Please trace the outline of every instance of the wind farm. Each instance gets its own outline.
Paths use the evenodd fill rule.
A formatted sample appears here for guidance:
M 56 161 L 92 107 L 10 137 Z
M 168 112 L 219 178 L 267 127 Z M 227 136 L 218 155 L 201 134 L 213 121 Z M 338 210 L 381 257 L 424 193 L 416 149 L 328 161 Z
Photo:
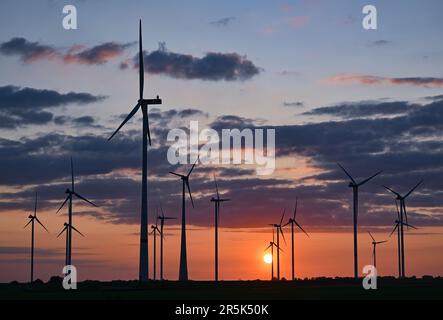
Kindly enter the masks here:
M 394 299 L 443 298 L 443 214 L 442 80 L 437 71 L 443 49 L 434 19 L 423 19 L 415 32 L 407 25 L 401 33 L 392 25 L 394 5 L 387 3 L 379 32 L 363 30 L 354 7 L 346 2 L 333 10 L 324 2 L 265 3 L 259 0 L 253 10 L 245 5 L 229 3 L 221 5 L 187 3 L 136 3 L 130 0 L 125 6 L 112 0 L 103 15 L 92 20 L 86 9 L 97 9 L 92 2 L 78 1 L 78 29 L 58 25 L 59 32 L 48 32 L 54 19 L 49 17 L 39 25 L 11 1 L 0 5 L 0 16 L 8 8 L 16 12 L 17 19 L 2 19 L 12 25 L 0 31 L 0 300 L 14 299 L 107 300 L 191 300 Z M 412 4 L 404 4 L 412 11 L 433 14 L 442 6 L 433 0 L 420 11 Z M 31 7 L 40 16 L 47 16 L 38 0 Z M 34 27 L 25 30 L 22 15 Z M 328 14 L 333 27 L 319 18 Z M 46 4 L 48 12 L 62 4 Z M 407 33 L 411 42 L 401 41 Z M 320 30 L 328 30 L 327 38 Z

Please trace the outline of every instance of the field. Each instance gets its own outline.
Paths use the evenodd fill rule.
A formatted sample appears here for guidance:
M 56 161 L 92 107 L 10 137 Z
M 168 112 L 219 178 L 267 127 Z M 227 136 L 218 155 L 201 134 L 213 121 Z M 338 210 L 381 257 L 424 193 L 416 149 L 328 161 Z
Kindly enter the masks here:
M 268 281 L 231 281 L 215 283 L 211 282 L 199 282 L 151 281 L 145 284 L 140 284 L 136 281 L 117 281 L 109 282 L 87 281 L 78 284 L 78 290 L 65 291 L 59 280 L 46 283 L 39 282 L 32 285 L 15 283 L 5 284 L 0 284 L 0 300 L 134 300 L 240 300 L 308 300 L 313 299 L 334 300 L 355 299 L 359 300 L 376 299 L 443 299 L 443 278 L 409 279 L 399 280 L 392 278 L 383 278 L 378 280 L 378 290 L 364 290 L 361 281 L 356 282 L 352 279 L 318 279 L 312 280 L 272 282 Z

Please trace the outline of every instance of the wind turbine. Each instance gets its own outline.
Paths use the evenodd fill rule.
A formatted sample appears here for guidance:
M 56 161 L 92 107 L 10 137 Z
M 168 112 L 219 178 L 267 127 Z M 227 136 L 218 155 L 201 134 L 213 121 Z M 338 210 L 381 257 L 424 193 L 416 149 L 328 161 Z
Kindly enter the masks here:
M 286 242 L 283 231 L 282 226 L 283 221 L 285 214 L 286 209 L 284 209 L 281 219 L 279 224 L 269 224 L 276 229 L 277 233 L 277 247 L 280 248 L 280 241 L 279 243 L 280 236 L 280 232 L 282 236 L 285 243 L 286 245 Z M 277 250 L 277 280 L 280 280 L 280 250 Z
M 72 232 L 73 226 L 72 228 L 73 199 L 74 196 L 79 199 L 95 207 L 98 207 L 94 203 L 90 201 L 76 192 L 74 188 L 74 174 L 73 161 L 71 156 L 71 189 L 67 188 L 65 192 L 67 196 L 65 200 L 57 211 L 58 214 L 65 205 L 69 200 L 68 207 L 68 223 L 67 234 L 68 238 L 67 253 L 66 265 L 72 265 Z
M 373 241 L 372 240 L 373 250 L 373 264 L 376 269 L 376 246 L 380 244 L 386 243 L 388 241 L 379 241 L 377 242 L 371 233 L 368 230 L 368 234 L 369 234 Z
M 345 168 L 338 163 L 338 165 L 350 179 L 349 187 L 353 189 L 353 224 L 354 246 L 354 278 L 357 279 L 359 274 L 358 265 L 358 250 L 357 237 L 358 229 L 357 231 L 358 219 L 358 195 L 359 187 L 365 184 L 371 180 L 378 175 L 382 173 L 382 171 L 380 171 L 359 183 L 356 182 L 351 175 L 347 172 Z
M 151 225 L 151 234 L 153 235 L 154 239 L 154 244 L 153 242 L 154 247 L 153 258 L 153 279 L 156 280 L 156 239 L 157 233 L 159 233 L 161 238 L 163 236 L 158 227 L 157 222 L 155 225 Z
M 32 235 L 31 244 L 31 275 L 30 282 L 33 283 L 34 279 L 34 257 L 35 237 L 35 221 L 39 224 L 49 233 L 47 229 L 41 222 L 38 218 L 37 215 L 37 193 L 35 193 L 35 198 L 34 215 L 30 215 L 28 216 L 29 222 L 25 225 L 24 229 L 25 228 L 30 224 L 31 224 L 31 230 Z
M 69 230 L 71 229 L 75 231 L 83 237 L 85 237 L 82 233 L 73 226 L 71 228 L 69 224 L 65 222 L 64 224 L 64 228 L 62 230 L 57 236 L 58 239 L 65 231 L 66 233 L 66 248 L 65 261 L 65 265 L 69 265 L 68 261 L 68 257 L 69 239 Z
M 172 220 L 177 218 L 171 217 L 167 217 L 165 216 L 161 205 L 160 206 L 161 212 L 161 216 L 157 216 L 157 219 L 160 220 L 160 232 L 161 236 L 160 241 L 160 279 L 163 280 L 163 243 L 165 235 L 164 234 L 164 225 L 166 220 Z
M 295 226 L 297 227 L 304 233 L 309 237 L 308 233 L 306 232 L 296 220 L 297 209 L 298 205 L 298 199 L 296 199 L 296 202 L 294 210 L 293 217 L 289 219 L 288 223 L 286 223 L 283 227 L 288 225 L 291 224 L 292 244 L 292 279 L 294 282 L 295 278 L 295 270 L 294 265 L 295 267 L 294 260 L 294 236 Z
M 399 206 L 398 205 L 398 201 L 396 200 L 397 218 L 395 221 L 395 226 L 393 230 L 390 235 L 390 238 L 397 230 L 397 239 L 398 259 L 398 270 L 399 278 L 403 277 L 402 276 L 402 265 L 401 246 L 401 231 L 400 224 L 408 226 L 406 227 L 408 228 L 417 229 L 417 228 L 405 222 L 401 222 Z
M 143 99 L 144 85 L 144 64 L 142 38 L 142 23 L 140 19 L 139 26 L 139 99 L 135 107 L 108 140 L 111 140 L 119 131 L 137 112 L 140 108 L 142 111 L 143 119 L 142 132 L 143 130 L 142 141 L 142 185 L 141 218 L 140 241 L 139 281 L 147 281 L 149 274 L 148 239 L 148 216 L 147 193 L 147 157 L 148 139 L 151 146 L 151 141 L 149 125 L 148 109 L 148 105 L 158 105 L 162 104 L 162 100 L 158 96 L 154 99 Z
M 182 181 L 182 215 L 181 238 L 181 247 L 180 256 L 179 277 L 179 281 L 188 281 L 187 255 L 186 234 L 186 214 L 185 193 L 185 189 L 187 187 L 190 198 L 192 206 L 194 209 L 194 204 L 190 187 L 189 182 L 189 178 L 197 163 L 198 157 L 196 161 L 190 170 L 187 175 L 184 175 L 173 172 L 170 172 L 170 174 L 180 177 Z
M 409 227 L 406 208 L 405 202 L 406 198 L 414 192 L 423 182 L 423 180 L 416 184 L 406 195 L 402 196 L 398 193 L 392 189 L 386 186 L 382 186 L 396 196 L 396 200 L 400 202 L 400 214 L 399 212 L 400 220 L 397 227 L 401 230 L 400 231 L 401 265 L 401 277 L 405 277 L 405 265 L 404 242 L 404 225 Z M 405 218 L 406 222 L 402 219 Z
M 226 199 L 220 198 L 217 182 L 215 175 L 214 176 L 214 180 L 216 191 L 216 197 L 212 197 L 210 201 L 214 203 L 215 209 L 215 280 L 217 283 L 218 279 L 218 226 L 220 210 L 220 203 L 230 201 L 230 199 Z
M 271 249 L 271 255 L 272 259 L 271 266 L 271 280 L 274 280 L 274 247 L 278 248 L 277 249 L 277 250 L 281 250 L 283 253 L 283 250 L 274 242 L 274 238 L 273 241 L 269 242 L 269 246 L 264 250 L 265 252 L 270 249 Z

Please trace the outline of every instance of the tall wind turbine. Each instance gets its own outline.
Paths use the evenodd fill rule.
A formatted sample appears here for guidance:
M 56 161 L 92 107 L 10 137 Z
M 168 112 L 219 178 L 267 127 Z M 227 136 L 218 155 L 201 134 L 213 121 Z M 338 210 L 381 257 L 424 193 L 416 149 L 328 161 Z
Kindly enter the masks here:
M 186 234 L 186 212 L 185 195 L 185 191 L 187 187 L 190 198 L 192 206 L 194 209 L 194 204 L 190 187 L 189 182 L 189 178 L 197 163 L 198 157 L 196 161 L 190 170 L 187 175 L 184 175 L 173 172 L 170 172 L 170 174 L 180 177 L 182 181 L 182 215 L 181 238 L 181 245 L 180 258 L 179 277 L 179 281 L 188 281 L 187 255 Z
M 401 273 L 400 277 L 405 277 L 405 265 L 404 242 L 404 225 L 408 226 L 408 221 L 406 207 L 405 202 L 406 198 L 414 192 L 423 182 L 423 180 L 416 185 L 406 194 L 402 196 L 398 193 L 392 189 L 386 186 L 382 186 L 396 196 L 396 200 L 400 202 L 400 215 L 399 213 L 400 219 L 398 226 L 400 230 L 400 237 L 401 269 Z
M 271 281 L 274 280 L 274 248 L 275 246 L 277 250 L 281 250 L 283 253 L 283 250 L 279 247 L 277 245 L 274 241 L 274 238 L 273 241 L 269 242 L 269 246 L 264 250 L 265 252 L 270 249 L 271 249 L 271 255 L 272 259 L 271 266 Z
M 64 224 L 64 228 L 62 230 L 57 236 L 58 239 L 65 231 L 66 233 L 66 248 L 65 261 L 65 265 L 69 265 L 68 261 L 69 237 L 69 230 L 71 229 L 75 231 L 83 237 L 85 236 L 78 230 L 73 226 L 71 228 L 69 224 L 65 222 Z
M 160 220 L 160 235 L 161 233 L 160 242 L 160 280 L 163 280 L 163 242 L 165 237 L 164 232 L 164 225 L 166 220 L 172 220 L 177 218 L 171 217 L 166 217 L 164 214 L 162 206 L 160 205 L 161 212 L 161 216 L 157 216 L 157 219 Z
M 296 220 L 297 209 L 298 205 L 298 199 L 296 199 L 296 202 L 294 210 L 293 217 L 289 219 L 288 223 L 287 223 L 283 226 L 291 225 L 292 243 L 292 279 L 294 282 L 295 278 L 295 273 L 294 254 L 294 236 L 295 226 L 299 228 L 304 234 L 309 237 L 308 233 L 306 232 Z
M 386 241 L 376 241 L 372 234 L 368 231 L 368 233 L 372 239 L 373 251 L 373 264 L 376 269 L 376 249 L 377 245 L 382 244 L 388 242 Z
M 45 226 L 40 221 L 37 216 L 37 194 L 36 192 L 35 197 L 34 215 L 30 215 L 28 216 L 29 222 L 25 225 L 24 229 L 25 228 L 30 224 L 31 224 L 31 230 L 32 235 L 31 244 L 31 273 L 30 282 L 33 283 L 34 279 L 34 258 L 35 238 L 35 221 L 39 224 L 49 233 L 49 232 Z
M 212 197 L 210 201 L 214 203 L 215 209 L 215 280 L 217 283 L 218 279 L 218 226 L 220 210 L 220 203 L 230 201 L 230 199 L 226 199 L 220 198 L 217 182 L 215 175 L 214 176 L 214 180 L 216 191 L 216 197 Z
M 405 265 L 404 261 L 405 257 L 404 246 L 404 226 L 408 227 L 406 228 L 418 229 L 408 223 L 408 216 L 406 211 L 406 207 L 405 200 L 409 195 L 423 183 L 423 179 L 403 197 L 401 195 L 390 188 L 383 186 L 385 188 L 389 191 L 396 195 L 395 204 L 397 208 L 397 219 L 395 222 L 395 227 L 390 236 L 394 234 L 395 230 L 397 230 L 398 244 L 398 261 L 399 267 L 398 274 L 399 278 L 405 277 Z M 400 211 L 398 208 L 398 202 L 400 202 Z
M 74 188 L 74 174 L 73 161 L 71 156 L 71 189 L 67 188 L 65 192 L 67 196 L 65 200 L 57 211 L 57 214 L 63 208 L 69 200 L 68 207 L 68 220 L 69 220 L 67 229 L 68 241 L 66 265 L 72 265 L 72 232 L 73 226 L 72 228 L 73 199 L 74 196 L 79 199 L 95 207 L 98 207 L 94 203 L 90 201 L 76 192 Z
M 338 165 L 350 179 L 349 187 L 353 189 L 353 223 L 354 245 L 354 276 L 357 280 L 359 274 L 358 265 L 358 245 L 357 240 L 358 226 L 357 228 L 358 222 L 358 195 L 359 187 L 365 184 L 372 179 L 378 175 L 382 173 L 382 171 L 380 171 L 359 183 L 356 182 L 351 175 L 347 172 L 345 168 L 338 163 Z
M 156 280 L 156 245 L 157 247 L 156 240 L 157 234 L 158 232 L 161 238 L 163 236 L 158 227 L 157 222 L 156 225 L 151 225 L 151 234 L 153 235 L 154 239 L 154 244 L 153 242 L 154 247 L 153 256 L 153 280 Z
M 269 224 L 272 226 L 276 229 L 277 233 L 277 247 L 280 248 L 280 232 L 282 236 L 285 243 L 287 243 L 286 242 L 283 231 L 282 226 L 283 221 L 285 214 L 286 209 L 284 209 L 281 219 L 279 224 Z M 280 250 L 277 250 L 277 280 L 280 280 Z
M 158 105 L 162 104 L 162 100 L 158 96 L 154 99 L 143 99 L 144 85 L 144 62 L 142 40 L 142 23 L 140 19 L 139 26 L 139 99 L 136 105 L 126 118 L 108 140 L 111 140 L 119 131 L 137 112 L 141 108 L 143 117 L 142 132 L 143 130 L 142 139 L 142 191 L 141 212 L 140 247 L 139 276 L 139 281 L 147 281 L 149 276 L 148 237 L 148 216 L 147 193 L 147 157 L 148 139 L 151 146 L 151 141 L 149 125 L 148 110 L 148 105 Z

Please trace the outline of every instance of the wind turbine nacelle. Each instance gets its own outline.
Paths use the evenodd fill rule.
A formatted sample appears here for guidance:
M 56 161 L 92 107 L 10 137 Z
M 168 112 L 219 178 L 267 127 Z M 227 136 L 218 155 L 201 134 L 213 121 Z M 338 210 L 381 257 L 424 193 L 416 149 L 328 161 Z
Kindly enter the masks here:
M 70 194 L 71 192 L 69 188 L 67 190 L 66 188 L 65 194 Z
M 30 219 L 32 219 L 35 218 L 31 215 L 30 214 L 28 218 Z

